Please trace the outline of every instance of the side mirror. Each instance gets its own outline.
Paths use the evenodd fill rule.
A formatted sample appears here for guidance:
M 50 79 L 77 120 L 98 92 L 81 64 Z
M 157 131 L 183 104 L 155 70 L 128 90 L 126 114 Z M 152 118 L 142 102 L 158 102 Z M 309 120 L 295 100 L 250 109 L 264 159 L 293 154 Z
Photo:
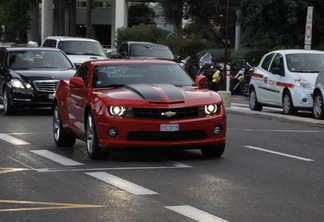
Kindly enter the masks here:
M 83 80 L 81 77 L 74 77 L 70 79 L 69 86 L 72 88 L 77 88 L 84 89 L 86 88 Z
M 280 68 L 271 68 L 270 72 L 273 74 L 275 74 L 279 75 L 284 76 L 284 71 Z
M 197 75 L 195 80 L 195 84 L 200 88 L 204 88 L 203 87 L 207 81 L 207 78 L 205 76 L 201 75 Z

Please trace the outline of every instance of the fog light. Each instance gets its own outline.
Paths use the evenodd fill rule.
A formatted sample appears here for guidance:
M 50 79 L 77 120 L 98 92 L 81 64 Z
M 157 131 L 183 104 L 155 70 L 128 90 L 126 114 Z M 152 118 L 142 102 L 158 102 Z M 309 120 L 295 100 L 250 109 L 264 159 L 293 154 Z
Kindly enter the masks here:
M 217 126 L 214 128 L 214 132 L 217 136 L 218 135 L 222 134 L 222 130 L 223 131 L 221 126 Z
M 118 136 L 119 132 L 120 131 L 116 128 L 114 127 L 109 129 L 108 130 L 108 134 L 110 137 L 114 137 Z

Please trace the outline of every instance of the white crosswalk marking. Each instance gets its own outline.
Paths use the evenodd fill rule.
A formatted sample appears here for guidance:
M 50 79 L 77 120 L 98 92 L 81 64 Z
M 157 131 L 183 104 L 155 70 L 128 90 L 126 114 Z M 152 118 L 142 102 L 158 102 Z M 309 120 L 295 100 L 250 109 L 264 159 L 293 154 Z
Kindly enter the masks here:
M 14 145 L 25 145 L 29 144 L 29 143 L 19 139 L 11 136 L 7 134 L 0 133 L 0 139 L 8 142 Z
M 85 165 L 81 163 L 80 163 L 68 158 L 62 156 L 54 153 L 47 150 L 32 150 L 30 151 L 36 154 L 46 158 L 63 165 L 66 166 L 72 166 Z
M 165 208 L 169 209 L 185 216 L 197 221 L 204 222 L 206 221 L 211 222 L 228 222 L 228 221 L 221 218 L 208 213 L 200 210 L 196 208 L 186 205 L 182 206 L 165 206 Z
M 104 172 L 96 172 L 92 173 L 86 173 L 86 174 L 96 178 L 107 183 L 136 195 L 145 195 L 158 194 L 155 192 L 140 186 L 128 181 L 112 175 Z

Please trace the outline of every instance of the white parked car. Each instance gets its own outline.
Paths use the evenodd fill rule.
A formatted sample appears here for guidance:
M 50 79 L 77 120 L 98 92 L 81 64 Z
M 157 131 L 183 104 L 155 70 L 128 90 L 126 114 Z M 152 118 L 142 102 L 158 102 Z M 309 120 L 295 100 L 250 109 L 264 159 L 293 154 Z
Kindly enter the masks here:
M 324 68 L 323 68 L 318 75 L 315 83 L 315 87 L 313 95 L 314 102 L 313 107 L 313 114 L 314 118 L 319 119 L 324 119 L 324 105 L 323 101 L 324 95 Z
M 263 106 L 270 106 L 283 108 L 283 112 L 286 114 L 293 114 L 300 110 L 312 110 L 313 106 L 313 100 L 312 96 L 316 78 L 324 65 L 324 52 L 312 50 L 278 50 L 276 51 L 270 52 L 263 56 L 262 60 L 253 73 L 250 84 L 250 100 L 249 104 L 251 110 L 261 111 Z
M 83 38 L 64 36 L 49 36 L 42 43 L 41 47 L 51 47 L 58 48 L 65 52 L 65 53 L 75 66 L 78 67 L 84 62 L 90 60 L 107 59 L 107 56 L 103 49 L 102 45 L 96 40 L 88 38 Z

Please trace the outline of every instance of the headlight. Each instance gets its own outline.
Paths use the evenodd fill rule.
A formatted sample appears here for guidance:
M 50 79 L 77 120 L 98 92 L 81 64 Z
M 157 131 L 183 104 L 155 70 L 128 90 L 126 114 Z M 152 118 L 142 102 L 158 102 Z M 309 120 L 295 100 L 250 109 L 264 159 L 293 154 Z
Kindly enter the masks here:
M 213 104 L 214 105 L 206 105 L 204 109 L 205 110 L 205 114 L 210 115 L 211 114 L 215 114 L 217 111 L 217 105 Z
M 121 117 L 119 116 L 124 116 L 126 112 L 126 108 L 124 107 L 115 106 L 111 106 L 110 108 L 109 106 L 109 114 L 112 116 L 116 116 Z
M 11 85 L 15 88 L 21 88 L 32 89 L 32 86 L 28 83 L 23 84 L 20 80 L 16 79 L 11 79 Z
M 23 84 L 20 80 L 16 79 L 11 79 L 11 85 L 15 88 L 25 88 Z
M 295 78 L 295 85 L 305 89 L 313 89 L 313 85 L 304 79 L 302 78 Z

